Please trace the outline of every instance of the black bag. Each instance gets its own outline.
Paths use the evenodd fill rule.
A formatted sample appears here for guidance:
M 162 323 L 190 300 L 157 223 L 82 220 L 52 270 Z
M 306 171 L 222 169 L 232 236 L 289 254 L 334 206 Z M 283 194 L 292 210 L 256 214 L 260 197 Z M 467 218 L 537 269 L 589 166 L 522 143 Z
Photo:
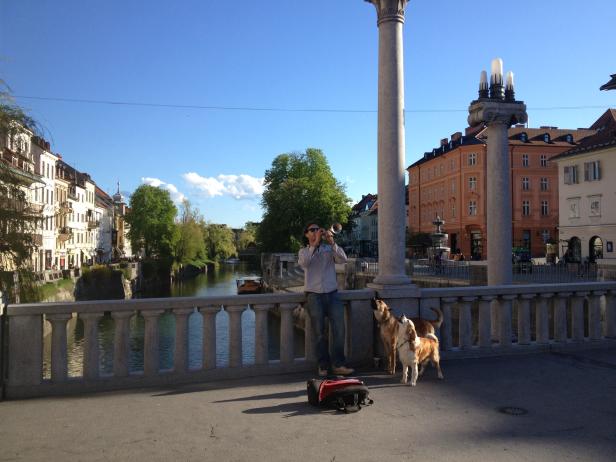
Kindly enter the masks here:
M 330 379 L 312 379 L 307 382 L 307 388 L 308 400 L 311 405 L 319 407 L 332 407 L 338 410 L 346 413 L 359 411 L 362 405 L 364 406 L 372 404 L 373 400 L 368 397 L 369 391 L 363 381 L 355 378 L 332 378 Z

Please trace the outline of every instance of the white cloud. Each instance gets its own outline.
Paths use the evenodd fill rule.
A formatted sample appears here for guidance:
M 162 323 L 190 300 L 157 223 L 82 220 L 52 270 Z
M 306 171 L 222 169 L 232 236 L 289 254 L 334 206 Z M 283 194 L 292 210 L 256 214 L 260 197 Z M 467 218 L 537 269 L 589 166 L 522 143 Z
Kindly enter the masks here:
M 170 194 L 172 200 L 176 203 L 181 203 L 185 199 L 185 195 L 180 192 L 175 185 L 165 182 L 157 178 L 146 177 L 142 177 L 141 181 L 145 184 L 167 190 Z
M 183 175 L 185 181 L 200 191 L 207 197 L 211 197 L 227 195 L 239 199 L 247 199 L 254 198 L 262 194 L 264 189 L 263 184 L 265 178 L 259 178 L 244 174 L 236 175 L 226 175 L 222 174 L 215 177 L 204 177 L 194 172 L 190 172 Z

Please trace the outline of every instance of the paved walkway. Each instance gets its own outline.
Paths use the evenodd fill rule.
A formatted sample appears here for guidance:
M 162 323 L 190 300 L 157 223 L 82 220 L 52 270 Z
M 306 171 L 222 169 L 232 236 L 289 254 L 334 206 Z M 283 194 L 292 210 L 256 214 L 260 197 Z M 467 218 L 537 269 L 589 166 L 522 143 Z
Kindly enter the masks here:
M 370 387 L 375 404 L 355 414 L 315 410 L 306 403 L 305 376 L 298 375 L 161 389 L 106 393 L 76 397 L 0 402 L 0 461 L 104 461 L 248 461 L 255 462 L 305 460 L 316 461 L 396 461 L 400 460 L 477 461 L 616 461 L 616 350 L 603 349 L 572 354 L 541 354 L 529 356 L 448 361 L 443 363 L 445 381 L 437 381 L 431 368 L 416 388 L 400 385 L 398 379 L 372 372 L 363 376 Z M 499 412 L 502 407 L 524 408 L 525 415 L 510 415 Z

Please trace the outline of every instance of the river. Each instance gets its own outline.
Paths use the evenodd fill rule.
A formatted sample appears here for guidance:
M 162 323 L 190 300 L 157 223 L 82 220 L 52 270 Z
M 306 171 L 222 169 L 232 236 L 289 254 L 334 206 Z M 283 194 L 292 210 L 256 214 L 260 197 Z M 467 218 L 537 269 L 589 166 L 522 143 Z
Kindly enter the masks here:
M 171 297 L 236 295 L 236 280 L 242 277 L 260 275 L 260 269 L 243 262 L 231 265 L 223 264 L 216 270 L 176 284 L 172 288 Z M 69 376 L 78 377 L 82 375 L 84 334 L 83 323 L 74 317 L 68 324 L 68 360 Z M 173 314 L 165 313 L 159 319 L 160 368 L 165 369 L 172 369 L 175 341 L 175 320 Z M 113 342 L 114 334 L 113 319 L 107 313 L 99 322 L 100 370 L 101 374 L 111 374 L 113 369 Z M 130 324 L 130 354 L 129 367 L 131 372 L 143 371 L 144 331 L 144 319 L 140 316 L 132 316 Z M 189 368 L 198 370 L 201 366 L 203 338 L 202 316 L 196 311 L 189 316 Z M 223 310 L 216 316 L 216 330 L 217 336 L 216 349 L 217 367 L 225 367 L 228 363 L 228 315 Z M 255 319 L 254 312 L 248 308 L 242 315 L 243 357 L 243 364 L 254 364 L 254 335 Z M 279 359 L 280 322 L 277 316 L 270 314 L 268 317 L 269 359 Z M 50 378 L 50 336 L 46 336 L 44 344 L 44 377 Z M 304 332 L 296 328 L 295 337 L 295 352 L 298 357 L 304 357 Z

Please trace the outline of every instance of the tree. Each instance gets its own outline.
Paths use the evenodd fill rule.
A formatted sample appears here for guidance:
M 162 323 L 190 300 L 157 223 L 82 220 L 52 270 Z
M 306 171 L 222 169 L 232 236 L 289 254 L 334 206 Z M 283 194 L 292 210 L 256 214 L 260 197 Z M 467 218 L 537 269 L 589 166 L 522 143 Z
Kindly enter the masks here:
M 239 235 L 238 244 L 238 251 L 246 250 L 248 247 L 256 245 L 256 237 L 257 231 L 259 224 L 254 222 L 246 222 L 244 228 L 240 231 Z
M 203 225 L 206 247 L 210 259 L 217 260 L 229 258 L 237 255 L 237 250 L 235 244 L 235 236 L 233 230 L 226 225 L 208 223 Z
M 125 219 L 130 224 L 129 236 L 133 250 L 136 254 L 143 247 L 146 257 L 157 257 L 162 259 L 171 257 L 173 249 L 178 237 L 178 230 L 174 221 L 177 211 L 168 191 L 148 185 L 141 185 L 133 193 L 130 200 L 130 210 Z
M 35 233 L 40 216 L 30 203 L 29 198 L 30 190 L 38 180 L 37 176 L 27 167 L 33 162 L 24 146 L 31 142 L 31 137 L 39 132 L 37 123 L 13 102 L 7 86 L 0 79 L 0 269 L 9 270 L 22 270 L 29 266 L 33 250 L 36 248 Z M 23 169 L 15 166 L 14 160 Z
M 192 207 L 189 201 L 185 199 L 182 203 L 181 215 L 177 225 L 178 229 L 178 238 L 175 244 L 174 251 L 174 256 L 177 263 L 182 266 L 189 265 L 189 264 L 197 267 L 201 267 L 205 265 L 207 258 L 207 254 L 203 232 L 201 224 L 202 219 L 197 210 Z
M 275 158 L 270 169 L 265 172 L 265 189 L 261 202 L 265 212 L 257 233 L 257 240 L 263 251 L 281 251 L 296 252 L 303 243 L 303 227 L 307 220 L 313 220 L 322 226 L 328 226 L 335 222 L 346 223 L 350 212 L 349 199 L 342 184 L 335 179 L 322 150 L 309 148 L 305 153 L 281 154 Z

